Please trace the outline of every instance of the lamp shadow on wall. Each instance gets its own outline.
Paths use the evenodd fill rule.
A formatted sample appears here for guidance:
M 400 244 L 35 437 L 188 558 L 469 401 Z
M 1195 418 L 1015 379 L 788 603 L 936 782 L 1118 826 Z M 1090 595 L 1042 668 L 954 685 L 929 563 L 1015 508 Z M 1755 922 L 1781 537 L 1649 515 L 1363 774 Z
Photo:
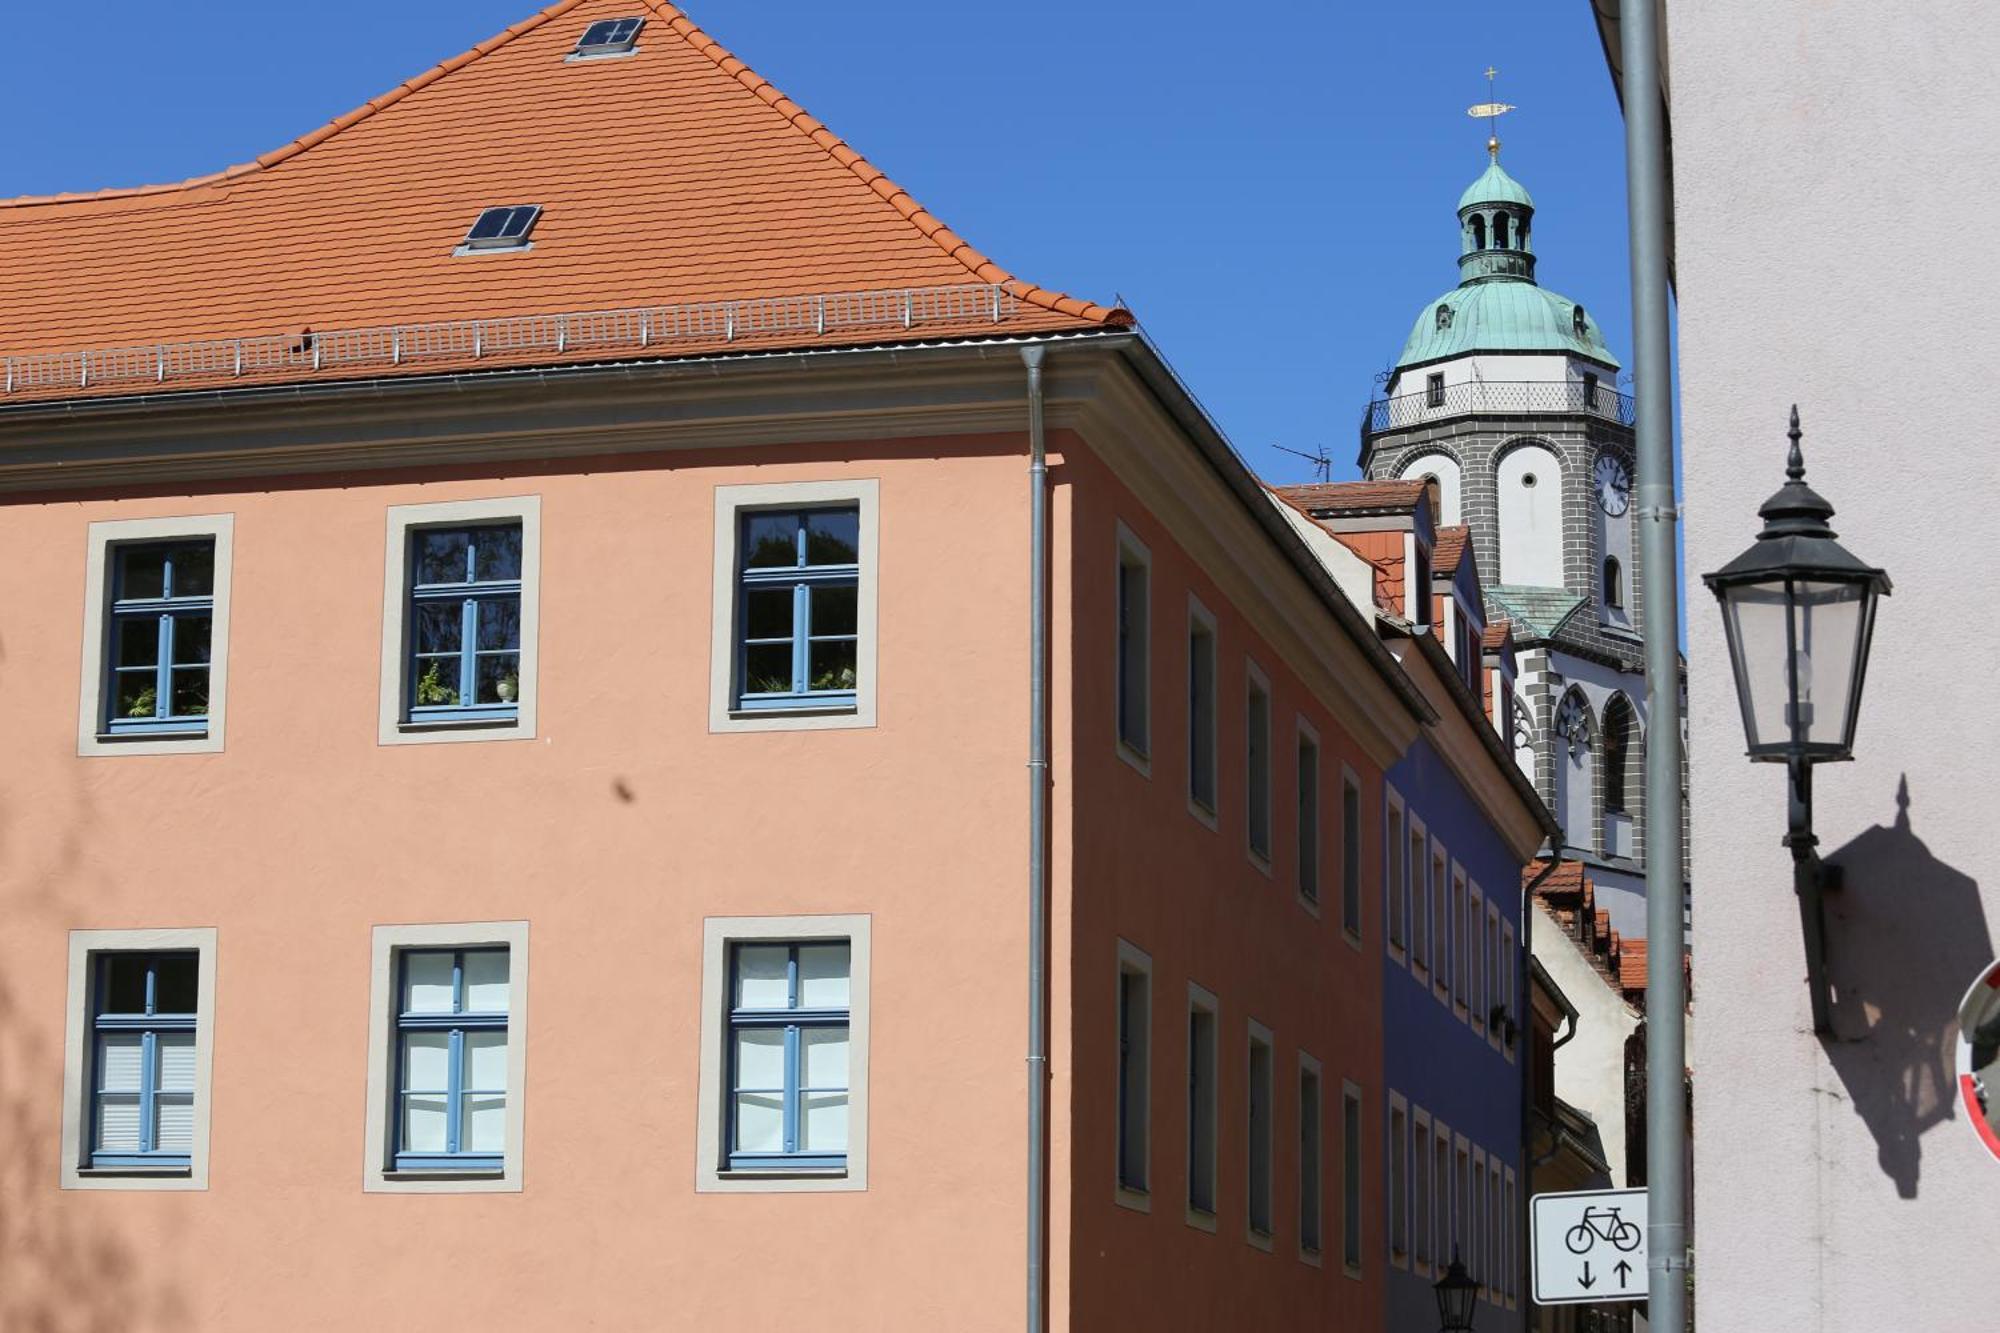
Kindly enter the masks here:
M 1992 963 L 1994 954 L 1977 880 L 1934 857 L 1912 826 L 1907 775 L 1898 782 L 1894 824 L 1873 826 L 1825 858 L 1843 871 L 1843 887 L 1826 895 L 1827 971 L 1833 989 L 1832 1032 L 1821 1037 L 1823 1046 L 1853 1105 L 1876 1141 L 1879 1165 L 1905 1200 L 1917 1197 L 1922 1155 L 1921 1136 L 1937 1124 L 1956 1118 L 1955 1062 L 1958 1006 L 1968 984 Z

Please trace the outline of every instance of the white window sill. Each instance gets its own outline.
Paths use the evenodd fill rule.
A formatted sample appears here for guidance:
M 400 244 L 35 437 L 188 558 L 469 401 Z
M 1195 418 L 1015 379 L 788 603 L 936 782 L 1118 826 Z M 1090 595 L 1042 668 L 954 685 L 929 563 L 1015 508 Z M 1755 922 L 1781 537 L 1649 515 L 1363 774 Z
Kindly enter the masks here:
M 1300 1261 L 1314 1268 L 1323 1268 L 1323 1255 L 1320 1250 L 1306 1247 L 1302 1247 L 1299 1254 Z
M 845 704 L 834 706 L 803 705 L 754 709 L 732 708 L 727 715 L 736 721 L 778 718 L 855 716 L 859 711 L 857 705 Z
M 1129 741 L 1121 737 L 1117 742 L 1116 751 L 1119 757 L 1143 776 L 1150 779 L 1151 775 L 1150 758 L 1148 754 L 1141 751 Z
M 517 717 L 501 719 L 436 720 L 402 721 L 397 724 L 397 730 L 403 734 L 417 734 L 441 732 L 496 731 L 503 732 L 517 730 L 521 725 Z
M 96 742 L 102 745 L 115 746 L 151 741 L 170 742 L 205 740 L 210 735 L 206 727 L 166 730 L 97 732 L 95 736 Z
M 716 1178 L 721 1181 L 749 1181 L 799 1179 L 812 1180 L 845 1180 L 849 1174 L 846 1168 L 780 1168 L 756 1170 L 724 1170 L 716 1173 Z

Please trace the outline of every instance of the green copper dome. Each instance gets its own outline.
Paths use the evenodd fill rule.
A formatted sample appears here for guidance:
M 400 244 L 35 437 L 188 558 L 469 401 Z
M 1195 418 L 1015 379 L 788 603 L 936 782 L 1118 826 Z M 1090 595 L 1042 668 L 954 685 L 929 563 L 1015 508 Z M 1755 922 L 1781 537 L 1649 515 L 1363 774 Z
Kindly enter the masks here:
M 1527 190 L 1498 164 L 1496 159 L 1462 194 L 1458 204 L 1460 212 L 1481 204 L 1511 204 L 1530 210 L 1535 206 Z
M 1615 371 L 1620 364 L 1606 344 L 1599 326 L 1579 304 L 1537 285 L 1532 240 L 1534 205 L 1528 191 L 1499 165 L 1496 157 L 1463 193 L 1457 206 L 1461 238 L 1460 285 L 1427 305 L 1417 319 L 1396 363 L 1396 371 L 1475 353 L 1546 353 L 1575 355 Z

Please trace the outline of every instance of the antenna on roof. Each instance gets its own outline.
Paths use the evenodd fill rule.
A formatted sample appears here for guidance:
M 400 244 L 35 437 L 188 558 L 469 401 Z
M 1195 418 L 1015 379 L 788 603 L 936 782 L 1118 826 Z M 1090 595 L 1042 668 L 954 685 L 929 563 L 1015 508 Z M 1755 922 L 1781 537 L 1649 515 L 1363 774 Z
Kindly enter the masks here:
M 1280 445 L 1272 445 L 1278 450 L 1305 460 L 1314 464 L 1316 483 L 1325 484 L 1330 481 L 1331 461 L 1323 445 L 1317 446 L 1314 452 L 1308 453 Z
M 1488 101 L 1468 107 L 1467 112 L 1470 117 L 1487 119 L 1489 134 L 1487 147 L 1492 160 L 1497 163 L 1501 145 L 1497 133 L 1497 117 L 1517 107 L 1498 101 L 1494 96 L 1494 83 L 1499 71 L 1490 64 L 1484 72 L 1489 85 Z

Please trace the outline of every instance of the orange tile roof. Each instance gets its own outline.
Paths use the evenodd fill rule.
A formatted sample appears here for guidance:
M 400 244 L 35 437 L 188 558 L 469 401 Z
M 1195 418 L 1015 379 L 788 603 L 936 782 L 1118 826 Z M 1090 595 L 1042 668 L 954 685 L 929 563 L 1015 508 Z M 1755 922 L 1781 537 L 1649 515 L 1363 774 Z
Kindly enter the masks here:
M 1647 944 L 1644 939 L 1620 938 L 1615 952 L 1618 986 L 1626 992 L 1638 991 L 1643 992 L 1647 986 Z
M 1490 651 L 1499 650 L 1510 646 L 1512 636 L 1511 621 L 1504 617 L 1488 624 L 1482 634 L 1482 649 Z
M 743 346 L 815 347 L 1129 327 L 1130 314 L 1019 281 L 957 235 L 835 135 L 662 0 L 563 0 L 255 162 L 176 184 L 0 201 L 0 355 L 69 354 L 214 339 L 289 338 L 338 330 L 760 298 L 967 289 L 965 297 L 916 306 L 922 317 L 838 328 L 807 319 L 778 328 L 691 326 L 627 354 L 676 356 Z M 494 342 L 387 360 L 369 375 L 612 357 L 604 348 L 549 343 L 511 353 Z M 481 208 L 518 202 L 543 205 L 529 253 L 452 254 Z M 632 58 L 564 60 L 589 22 L 644 11 L 650 18 Z M 102 354 L 94 383 L 8 383 L 9 398 L 158 389 L 153 382 L 121 383 Z M 340 376 L 299 355 L 260 372 L 265 380 Z M 167 388 L 239 380 L 237 369 L 178 372 Z
M 1436 533 L 1432 558 L 1434 573 L 1449 574 L 1456 570 L 1469 548 L 1470 528 L 1460 525 L 1439 528 Z
M 1375 511 L 1404 512 L 1413 510 L 1425 492 L 1426 483 L 1419 480 L 1406 481 L 1359 481 L 1297 485 L 1272 488 L 1282 499 L 1312 515 L 1340 515 Z

